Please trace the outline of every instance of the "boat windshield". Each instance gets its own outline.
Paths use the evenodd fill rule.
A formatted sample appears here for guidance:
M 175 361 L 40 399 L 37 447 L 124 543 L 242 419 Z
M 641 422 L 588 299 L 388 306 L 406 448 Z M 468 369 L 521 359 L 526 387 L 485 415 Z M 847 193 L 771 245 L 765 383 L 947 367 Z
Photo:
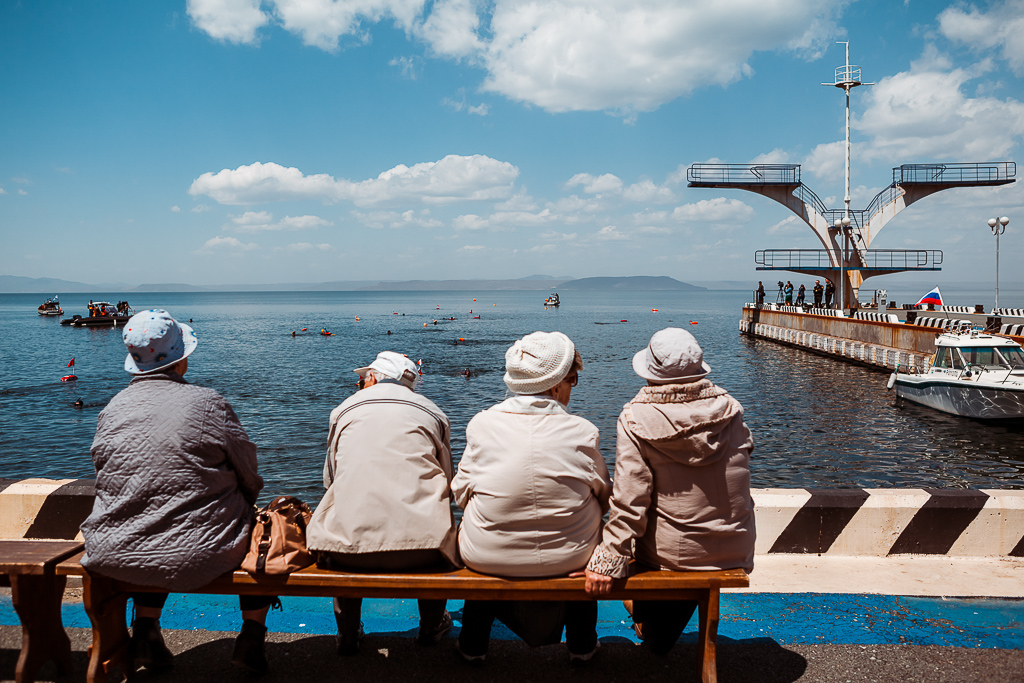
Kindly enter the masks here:
M 1024 369 L 1024 349 L 1017 347 L 1002 347 L 997 350 L 1005 361 L 1005 365 L 1009 366 L 1016 370 Z
M 1019 349 L 1007 348 L 997 350 L 993 347 L 964 347 L 959 349 L 963 355 L 964 359 L 974 367 L 979 367 L 987 369 L 1006 369 L 1014 367 L 1024 367 L 1024 356 Z
M 934 362 L 934 367 L 959 370 L 963 368 L 963 364 L 955 348 L 939 347 L 936 352 Z

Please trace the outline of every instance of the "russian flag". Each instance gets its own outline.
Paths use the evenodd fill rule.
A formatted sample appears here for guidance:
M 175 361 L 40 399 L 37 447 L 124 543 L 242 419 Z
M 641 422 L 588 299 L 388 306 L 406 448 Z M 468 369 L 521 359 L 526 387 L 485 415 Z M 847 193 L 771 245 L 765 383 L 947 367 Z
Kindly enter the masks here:
M 930 304 L 941 306 L 943 304 L 941 295 L 938 287 L 937 286 L 919 300 L 915 306 L 920 306 Z

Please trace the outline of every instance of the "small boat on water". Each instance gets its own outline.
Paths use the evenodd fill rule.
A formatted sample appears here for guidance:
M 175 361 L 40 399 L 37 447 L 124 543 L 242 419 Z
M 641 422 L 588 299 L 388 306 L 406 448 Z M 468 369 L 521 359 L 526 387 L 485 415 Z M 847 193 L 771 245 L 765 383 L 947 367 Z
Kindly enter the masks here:
M 559 296 L 557 293 L 553 293 L 552 295 L 544 300 L 544 305 L 551 307 L 558 307 L 560 304 Z
M 38 315 L 49 316 L 63 316 L 63 311 L 60 306 L 57 294 L 51 298 L 46 299 L 37 309 Z
M 926 372 L 902 372 L 898 369 L 889 377 L 888 388 L 895 389 L 897 397 L 947 413 L 981 420 L 1024 420 L 1024 349 L 1015 341 L 1006 337 L 972 331 L 964 333 L 946 333 L 936 336 L 936 352 Z
M 135 313 L 126 300 L 115 304 L 108 302 L 89 302 L 89 315 L 85 317 L 76 314 L 71 318 L 62 320 L 60 325 L 78 327 L 114 327 L 123 326 Z

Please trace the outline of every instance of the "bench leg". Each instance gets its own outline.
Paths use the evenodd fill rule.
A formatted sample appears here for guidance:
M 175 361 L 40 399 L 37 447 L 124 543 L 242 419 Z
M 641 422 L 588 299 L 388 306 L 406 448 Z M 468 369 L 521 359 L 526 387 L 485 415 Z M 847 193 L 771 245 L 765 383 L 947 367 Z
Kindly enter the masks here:
M 105 578 L 86 575 L 83 580 L 83 600 L 86 612 L 92 625 L 93 642 L 89 649 L 90 658 L 87 674 L 87 683 L 103 683 L 106 679 L 106 674 L 120 665 L 128 678 L 132 673 L 124 662 L 129 640 L 129 634 L 125 618 L 128 595 L 113 590 L 112 582 Z
M 717 683 L 716 643 L 719 618 L 719 587 L 712 587 L 699 601 L 699 655 L 698 659 L 701 669 L 701 680 L 705 683 Z
M 66 579 L 49 574 L 40 575 L 11 575 L 12 601 L 22 625 L 22 647 L 16 667 L 15 677 L 16 683 L 32 683 L 40 667 L 49 659 L 54 659 L 61 674 L 71 671 L 71 644 L 61 621 L 61 605 Z

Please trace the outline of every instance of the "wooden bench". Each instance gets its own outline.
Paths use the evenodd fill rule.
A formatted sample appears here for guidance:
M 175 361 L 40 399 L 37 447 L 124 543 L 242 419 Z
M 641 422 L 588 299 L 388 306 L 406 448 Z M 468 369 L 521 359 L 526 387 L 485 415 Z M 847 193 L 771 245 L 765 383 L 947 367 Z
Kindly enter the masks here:
M 584 591 L 584 578 L 506 579 L 483 575 L 465 569 L 443 573 L 366 574 L 323 570 L 314 566 L 284 577 L 255 577 L 238 569 L 191 593 L 202 594 L 423 599 L 536 600 L 590 600 Z M 701 678 L 705 683 L 716 682 L 716 641 L 719 616 L 720 588 L 749 586 L 749 578 L 743 569 L 721 571 L 691 572 L 644 571 L 615 583 L 608 600 L 696 600 L 699 604 L 699 662 Z M 78 562 L 80 555 L 58 565 L 57 574 L 82 576 L 84 605 L 93 627 L 93 635 L 87 681 L 93 683 L 105 680 L 106 673 L 122 665 L 129 638 L 126 620 L 126 606 L 129 593 L 156 591 L 153 587 L 137 586 L 87 573 Z
M 66 579 L 64 575 L 56 575 L 55 568 L 59 562 L 82 551 L 83 545 L 80 541 L 58 540 L 6 540 L 0 540 L 0 586 L 11 586 L 13 605 L 22 625 L 22 645 L 15 672 L 16 683 L 32 683 L 42 664 L 52 658 L 62 674 L 71 670 L 71 645 L 61 620 L 61 606 Z

